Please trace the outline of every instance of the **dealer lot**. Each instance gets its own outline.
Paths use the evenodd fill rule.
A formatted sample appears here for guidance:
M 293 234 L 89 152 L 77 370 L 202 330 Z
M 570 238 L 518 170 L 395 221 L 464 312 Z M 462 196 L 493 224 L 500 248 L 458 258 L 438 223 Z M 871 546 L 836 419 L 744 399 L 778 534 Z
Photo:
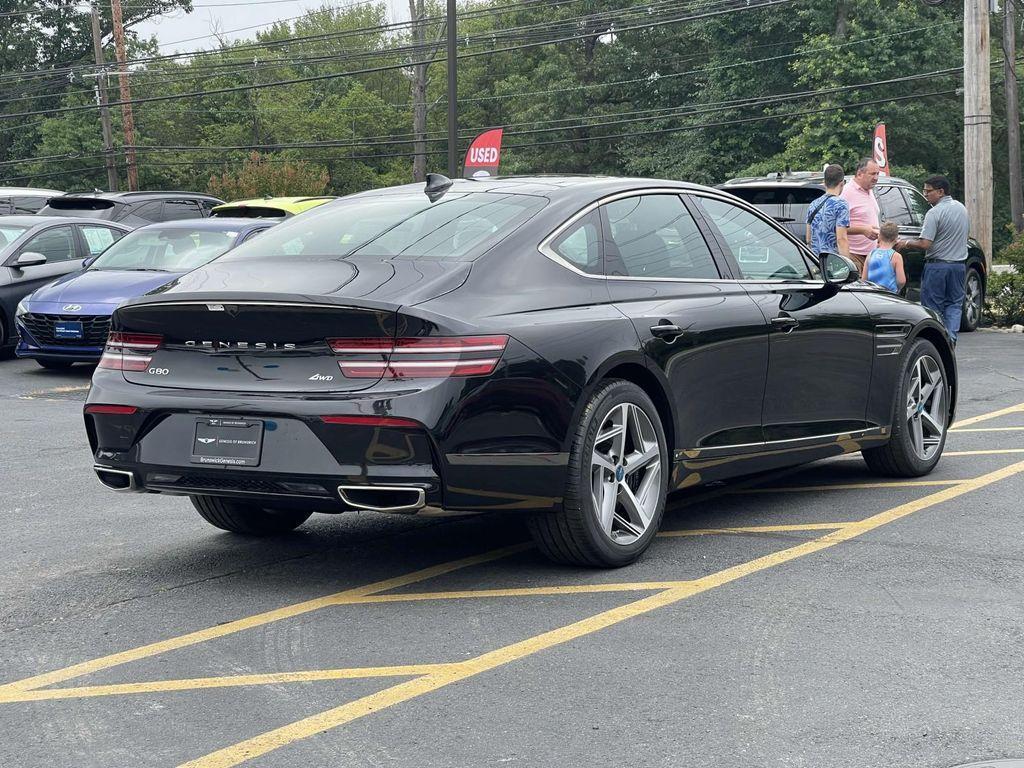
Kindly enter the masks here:
M 963 336 L 958 349 L 962 385 L 958 420 L 937 471 L 916 481 L 881 481 L 848 457 L 677 497 L 666 516 L 665 531 L 643 561 L 619 571 L 591 571 L 554 567 L 532 550 L 516 518 L 425 520 L 357 514 L 313 517 L 300 531 L 271 543 L 214 533 L 182 499 L 112 494 L 93 477 L 81 417 L 88 369 L 55 376 L 26 361 L 0 361 L 0 514 L 4 528 L 0 593 L 0 764 L 15 766 L 381 766 L 579 765 L 712 766 L 945 766 L 996 757 L 1024 756 L 1024 623 L 1024 342 L 1020 336 L 981 332 Z

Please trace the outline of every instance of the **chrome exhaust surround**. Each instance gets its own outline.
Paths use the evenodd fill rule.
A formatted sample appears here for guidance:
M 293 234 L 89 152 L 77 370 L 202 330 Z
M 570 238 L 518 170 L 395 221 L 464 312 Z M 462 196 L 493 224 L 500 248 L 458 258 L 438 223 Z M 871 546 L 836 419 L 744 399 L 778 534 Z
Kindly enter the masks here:
M 106 487 L 112 490 L 119 491 L 137 491 L 135 480 L 134 473 L 130 471 L 114 469 L 95 464 L 93 468 L 100 482 Z
M 423 488 L 409 486 L 347 485 L 337 486 L 337 491 L 342 502 L 355 509 L 386 513 L 405 514 L 413 514 L 425 507 L 425 492 Z M 391 495 L 390 499 L 383 498 L 379 501 L 388 501 L 392 503 L 372 503 L 364 498 L 368 495 L 371 497 L 375 495 L 383 497 Z M 404 503 L 393 503 L 397 501 Z

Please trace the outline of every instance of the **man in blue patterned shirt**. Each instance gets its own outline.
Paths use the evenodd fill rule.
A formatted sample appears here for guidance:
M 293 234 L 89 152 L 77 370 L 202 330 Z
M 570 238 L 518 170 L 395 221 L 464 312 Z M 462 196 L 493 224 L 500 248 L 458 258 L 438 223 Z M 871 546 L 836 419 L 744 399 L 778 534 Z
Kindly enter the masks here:
M 806 221 L 806 240 L 816 254 L 827 252 L 835 252 L 850 257 L 847 229 L 850 225 L 850 211 L 848 203 L 840 197 L 845 183 L 845 175 L 842 166 L 833 164 L 826 167 L 824 174 L 826 194 L 812 202 L 808 209 Z

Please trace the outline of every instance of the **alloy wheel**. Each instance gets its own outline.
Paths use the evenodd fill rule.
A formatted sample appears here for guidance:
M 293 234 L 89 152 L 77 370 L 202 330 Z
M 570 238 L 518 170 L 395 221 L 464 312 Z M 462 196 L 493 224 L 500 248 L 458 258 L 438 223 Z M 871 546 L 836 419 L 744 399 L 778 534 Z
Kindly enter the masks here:
M 926 461 L 931 459 L 941 447 L 945 431 L 946 419 L 945 387 L 941 368 L 934 358 L 929 355 L 923 355 L 915 362 L 911 373 L 907 396 L 906 418 L 913 449 L 919 458 Z
M 644 535 L 657 512 L 661 498 L 662 482 L 662 447 L 653 424 L 643 409 L 632 403 L 620 403 L 609 412 L 600 426 L 592 454 L 592 499 L 601 530 L 615 543 L 621 545 L 631 544 Z
M 982 294 L 981 281 L 976 271 L 972 269 L 969 271 L 965 288 L 965 299 L 964 310 L 969 327 L 973 328 L 977 326 L 980 320 L 982 299 Z

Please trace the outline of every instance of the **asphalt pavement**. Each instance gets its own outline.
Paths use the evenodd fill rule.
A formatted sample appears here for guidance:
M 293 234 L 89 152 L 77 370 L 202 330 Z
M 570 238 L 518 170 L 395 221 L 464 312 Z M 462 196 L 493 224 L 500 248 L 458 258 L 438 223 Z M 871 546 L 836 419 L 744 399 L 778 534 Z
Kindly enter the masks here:
M 238 538 L 208 526 L 184 499 L 110 492 L 94 478 L 81 413 L 91 371 L 48 372 L 28 361 L 0 360 L 0 767 L 313 766 L 436 768 L 488 766 L 797 766 L 809 768 L 943 767 L 1024 754 L 1024 335 L 979 332 L 962 336 L 958 350 L 961 390 L 958 418 L 936 472 L 913 482 L 878 478 L 855 455 L 674 497 L 659 539 L 639 564 L 605 572 L 553 566 L 538 555 L 515 516 L 425 520 L 360 513 L 314 517 L 295 533 L 273 541 Z

